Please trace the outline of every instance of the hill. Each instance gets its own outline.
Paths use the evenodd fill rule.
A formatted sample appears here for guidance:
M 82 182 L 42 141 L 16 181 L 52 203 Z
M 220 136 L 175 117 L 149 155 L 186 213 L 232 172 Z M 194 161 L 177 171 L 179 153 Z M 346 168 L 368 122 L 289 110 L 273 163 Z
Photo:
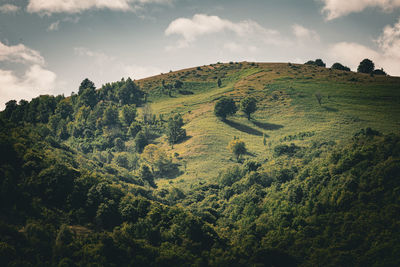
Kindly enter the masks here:
M 400 162 L 400 78 L 328 69 L 316 66 L 285 63 L 231 63 L 219 63 L 172 72 L 136 81 L 128 79 L 106 84 L 97 89 L 88 78 L 82 82 L 77 94 L 69 96 L 40 96 L 30 101 L 9 101 L 0 116 L 0 175 L 1 179 L 0 258 L 1 265 L 80 266 L 94 265 L 105 266 L 297 266 L 399 266 Z M 257 109 L 250 119 L 240 111 L 224 120 L 214 116 L 214 106 L 225 97 L 232 98 L 237 105 L 247 96 L 257 100 Z M 232 140 L 245 142 L 246 153 L 237 157 L 230 152 L 228 145 Z

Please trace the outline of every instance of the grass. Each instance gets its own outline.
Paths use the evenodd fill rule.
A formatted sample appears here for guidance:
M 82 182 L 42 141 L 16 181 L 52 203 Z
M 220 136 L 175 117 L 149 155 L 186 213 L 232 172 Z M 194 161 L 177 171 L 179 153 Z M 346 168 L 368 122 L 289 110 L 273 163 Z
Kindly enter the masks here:
M 157 114 L 181 113 L 184 117 L 188 139 L 172 148 L 164 144 L 172 154 L 178 153 L 181 159 L 180 164 L 186 163 L 186 172 L 177 178 L 169 180 L 163 179 L 158 180 L 158 187 L 176 186 L 187 190 L 193 184 L 206 180 L 215 179 L 220 169 L 237 163 L 227 148 L 229 141 L 236 137 L 243 139 L 250 154 L 245 157 L 266 161 L 273 158 L 272 150 L 277 144 L 293 142 L 306 147 L 313 141 L 331 141 L 340 142 L 349 138 L 361 128 L 371 127 L 385 133 L 400 131 L 400 78 L 375 76 L 327 69 L 313 66 L 272 63 L 260 63 L 252 64 L 244 62 L 239 64 L 218 64 L 211 66 L 204 66 L 199 70 L 193 68 L 157 76 L 138 81 L 141 87 L 148 90 L 153 111 Z M 224 95 L 229 95 L 239 102 L 244 96 L 251 95 L 258 99 L 258 109 L 250 121 L 240 112 L 223 123 L 212 114 L 215 101 Z M 162 80 L 172 84 L 177 78 L 184 82 L 183 89 L 192 91 L 193 95 L 181 95 L 175 92 L 172 98 L 155 92 L 159 89 Z M 308 136 L 291 140 L 285 137 L 295 135 L 302 132 L 313 132 Z M 319 105 L 315 96 L 318 91 L 322 96 L 322 104 Z M 221 89 L 217 85 L 217 78 L 223 79 Z M 263 146 L 263 133 L 267 138 L 267 146 Z

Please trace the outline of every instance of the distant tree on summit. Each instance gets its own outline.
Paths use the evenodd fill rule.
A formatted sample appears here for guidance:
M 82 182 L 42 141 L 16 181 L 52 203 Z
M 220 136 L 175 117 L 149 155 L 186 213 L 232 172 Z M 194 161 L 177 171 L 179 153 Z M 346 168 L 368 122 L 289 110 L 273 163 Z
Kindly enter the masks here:
M 337 62 L 335 63 L 331 66 L 331 69 L 341 70 L 346 71 L 350 71 L 350 67 L 349 69 L 348 67 L 343 65 L 340 63 Z
M 240 104 L 240 108 L 247 116 L 248 120 L 250 120 L 250 118 L 251 114 L 255 112 L 257 108 L 256 105 L 257 102 L 255 98 L 253 97 L 247 97 L 243 99 Z
M 376 75 L 385 75 L 386 77 L 387 73 L 383 70 L 383 68 L 379 69 L 375 69 L 372 73 Z
M 322 67 L 326 67 L 326 64 L 321 60 L 323 59 L 316 59 L 315 62 L 316 65 Z
M 323 67 L 326 67 L 326 64 L 321 60 L 323 59 L 316 59 L 315 61 L 311 60 L 307 61 L 305 64 L 307 65 L 311 65 Z
M 362 73 L 372 73 L 374 70 L 375 65 L 374 64 L 370 59 L 363 59 L 365 60 L 361 61 L 357 69 L 357 72 Z

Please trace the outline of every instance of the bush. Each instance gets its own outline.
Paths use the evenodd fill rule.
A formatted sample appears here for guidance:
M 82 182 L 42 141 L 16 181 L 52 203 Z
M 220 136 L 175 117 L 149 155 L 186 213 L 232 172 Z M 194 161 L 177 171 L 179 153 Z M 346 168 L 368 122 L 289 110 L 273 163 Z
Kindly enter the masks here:
M 275 156 L 287 155 L 292 156 L 301 148 L 295 145 L 296 144 L 291 143 L 290 146 L 289 146 L 285 144 L 276 146 L 274 149 L 274 152 Z
M 335 63 L 331 66 L 331 69 L 341 70 L 346 71 L 350 71 L 350 68 L 349 68 L 345 66 L 340 63 L 337 62 Z

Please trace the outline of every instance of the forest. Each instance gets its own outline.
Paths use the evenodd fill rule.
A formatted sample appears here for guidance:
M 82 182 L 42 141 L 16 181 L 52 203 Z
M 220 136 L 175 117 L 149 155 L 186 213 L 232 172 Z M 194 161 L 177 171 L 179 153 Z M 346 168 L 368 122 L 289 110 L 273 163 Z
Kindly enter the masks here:
M 168 73 L 136 81 L 129 78 L 105 84 L 98 89 L 90 79 L 83 80 L 75 93 L 68 96 L 41 95 L 29 101 L 9 101 L 0 115 L 0 261 L 2 266 L 400 266 L 400 103 L 400 79 L 376 73 L 355 73 L 343 68 L 311 64 L 230 62 L 207 65 Z

